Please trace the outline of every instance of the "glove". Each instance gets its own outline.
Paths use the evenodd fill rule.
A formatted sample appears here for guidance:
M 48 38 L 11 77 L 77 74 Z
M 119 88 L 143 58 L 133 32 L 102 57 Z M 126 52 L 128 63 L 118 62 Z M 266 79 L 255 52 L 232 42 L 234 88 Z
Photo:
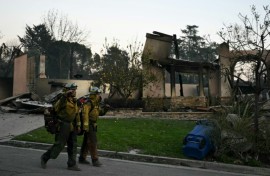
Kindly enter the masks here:
M 85 135 L 83 134 L 87 131 L 84 130 L 81 130 L 80 133 L 77 133 L 78 137 L 79 136 Z
M 77 126 L 75 132 L 77 133 L 75 134 L 80 134 L 82 130 L 81 129 L 79 126 Z

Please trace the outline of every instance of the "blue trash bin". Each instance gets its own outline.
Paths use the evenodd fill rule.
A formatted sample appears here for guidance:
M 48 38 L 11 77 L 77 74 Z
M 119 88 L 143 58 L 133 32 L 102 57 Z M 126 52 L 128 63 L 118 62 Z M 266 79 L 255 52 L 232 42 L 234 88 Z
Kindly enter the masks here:
M 208 125 L 210 124 L 206 121 L 198 121 L 196 126 L 194 127 L 192 131 L 187 134 L 183 141 L 183 145 L 184 144 L 182 149 L 185 156 L 201 160 L 211 151 L 213 151 L 215 147 L 214 148 L 213 142 L 211 138 L 211 133 L 213 133 L 213 125 Z

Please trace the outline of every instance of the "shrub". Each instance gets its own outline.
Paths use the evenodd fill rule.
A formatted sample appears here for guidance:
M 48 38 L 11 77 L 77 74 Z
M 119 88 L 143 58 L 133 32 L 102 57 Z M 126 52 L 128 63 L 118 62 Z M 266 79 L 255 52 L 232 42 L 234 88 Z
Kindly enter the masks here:
M 270 132 L 269 128 L 270 126 L 269 121 L 261 116 L 259 119 L 259 137 L 258 141 L 255 140 L 254 127 L 254 100 L 251 98 L 246 97 L 240 100 L 242 101 L 237 101 L 230 106 L 224 107 L 222 113 L 218 114 L 215 114 L 212 118 L 218 121 L 219 126 L 221 127 L 222 133 L 221 140 L 221 144 L 218 149 L 217 155 L 220 160 L 225 156 L 234 158 L 235 161 L 240 161 L 243 163 L 250 165 L 257 166 L 261 161 L 265 162 L 269 162 L 270 154 Z

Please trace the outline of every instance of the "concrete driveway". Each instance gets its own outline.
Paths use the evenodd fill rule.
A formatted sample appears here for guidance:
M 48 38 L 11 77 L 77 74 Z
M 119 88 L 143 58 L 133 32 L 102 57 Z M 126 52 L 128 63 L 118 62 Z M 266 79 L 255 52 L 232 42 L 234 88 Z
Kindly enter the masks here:
M 44 125 L 44 121 L 43 114 L 30 114 L 12 113 L 8 113 L 0 112 L 0 141 L 4 141 L 9 140 L 15 136 L 18 135 L 23 134 L 30 131 L 43 126 Z

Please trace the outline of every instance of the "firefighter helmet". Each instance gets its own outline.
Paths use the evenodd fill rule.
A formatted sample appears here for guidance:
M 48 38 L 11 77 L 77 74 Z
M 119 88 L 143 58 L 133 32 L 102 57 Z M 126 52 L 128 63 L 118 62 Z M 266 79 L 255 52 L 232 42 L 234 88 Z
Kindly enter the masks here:
M 75 83 L 67 83 L 64 88 L 68 90 L 76 90 L 77 88 L 77 84 Z
M 94 94 L 101 93 L 101 90 L 97 87 L 91 87 L 90 90 L 90 94 Z

